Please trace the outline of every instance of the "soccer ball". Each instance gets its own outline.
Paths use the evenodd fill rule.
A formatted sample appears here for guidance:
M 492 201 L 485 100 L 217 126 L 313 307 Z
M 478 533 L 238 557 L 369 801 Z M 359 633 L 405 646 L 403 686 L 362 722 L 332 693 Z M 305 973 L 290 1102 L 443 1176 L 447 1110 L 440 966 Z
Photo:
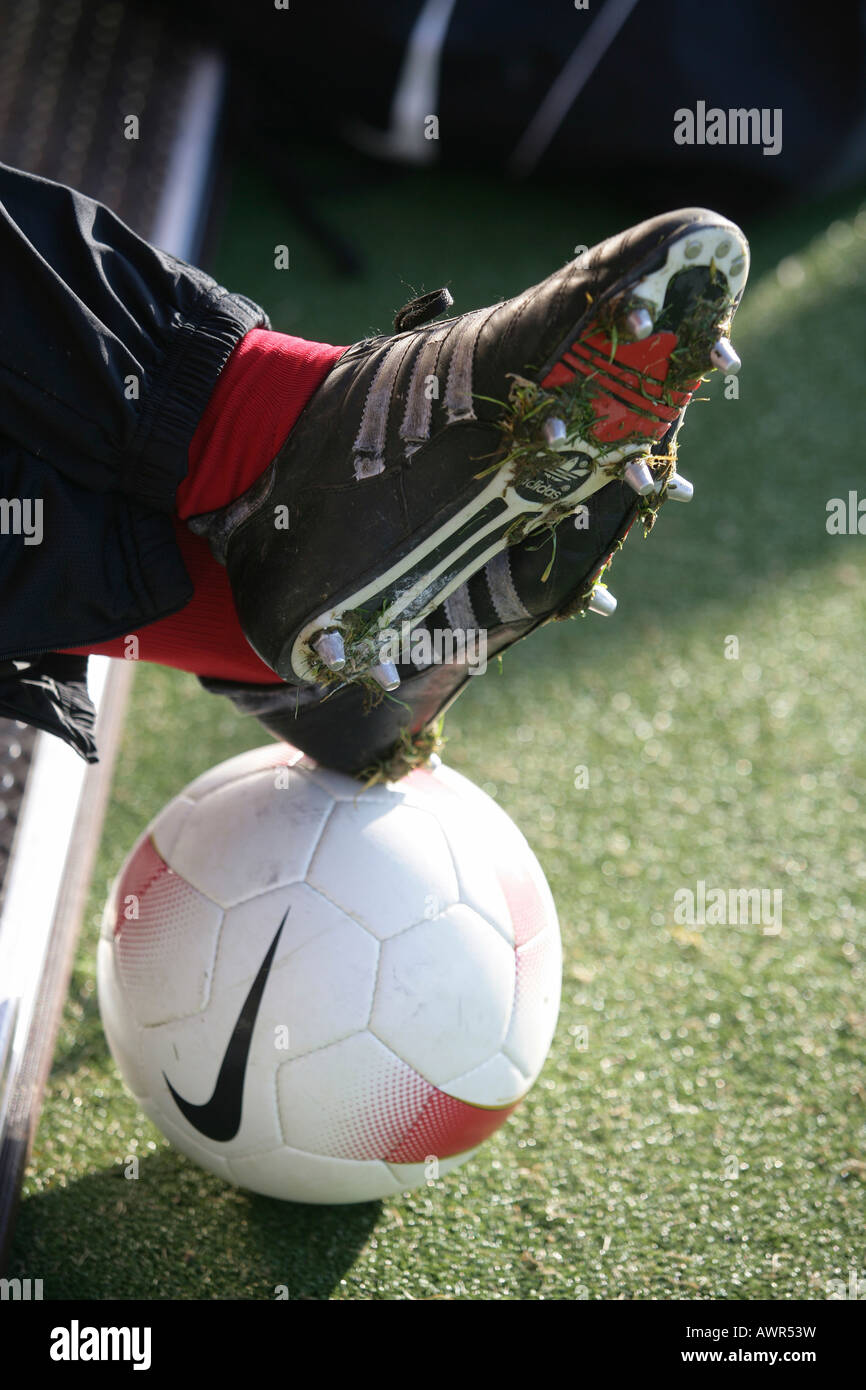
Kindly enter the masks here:
M 97 968 L 103 1025 L 118 1067 L 145 1112 L 173 1143 L 203 1167 L 244 1188 L 291 1201 L 342 1203 L 381 1198 L 435 1179 L 462 1164 L 506 1119 L 537 1078 L 550 1044 L 560 1003 L 561 951 L 556 911 L 545 877 L 523 836 L 501 808 L 467 779 L 442 765 L 415 770 L 398 783 L 368 787 L 320 767 L 285 744 L 272 744 L 226 761 L 198 778 L 161 811 L 133 848 L 113 886 L 103 919 Z

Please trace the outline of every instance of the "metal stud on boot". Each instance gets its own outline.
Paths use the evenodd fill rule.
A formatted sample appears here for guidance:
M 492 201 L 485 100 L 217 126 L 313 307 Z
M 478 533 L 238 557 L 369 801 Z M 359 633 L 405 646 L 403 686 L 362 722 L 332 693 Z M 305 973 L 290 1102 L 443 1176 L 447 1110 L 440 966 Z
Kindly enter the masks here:
M 624 481 L 640 496 L 648 496 L 654 493 L 656 489 L 655 480 L 647 464 L 642 459 L 627 465 L 623 474 Z
M 567 428 L 565 422 L 559 417 L 549 417 L 542 426 L 542 435 L 546 444 L 552 448 L 561 448 L 567 440 Z
M 634 308 L 627 313 L 624 320 L 625 325 L 629 333 L 637 340 L 642 340 L 648 337 L 653 331 L 654 324 L 650 313 L 644 308 Z
M 673 500 L 686 503 L 692 500 L 694 493 L 694 488 L 691 482 L 677 473 L 673 473 L 667 480 L 666 495 Z
M 383 660 L 369 669 L 369 675 L 387 692 L 397 689 L 401 683 L 397 668 L 394 662 L 389 660 Z
M 726 337 L 721 337 L 715 344 L 710 352 L 710 359 L 712 366 L 726 372 L 735 374 L 739 372 L 742 364 L 741 360 Z
M 605 586 L 599 584 L 593 592 L 587 606 L 589 611 L 604 616 L 611 616 L 617 608 L 617 600 Z
M 346 659 L 344 643 L 341 633 L 337 631 L 323 632 L 312 645 L 314 649 L 324 664 L 332 671 L 340 671 L 346 666 Z

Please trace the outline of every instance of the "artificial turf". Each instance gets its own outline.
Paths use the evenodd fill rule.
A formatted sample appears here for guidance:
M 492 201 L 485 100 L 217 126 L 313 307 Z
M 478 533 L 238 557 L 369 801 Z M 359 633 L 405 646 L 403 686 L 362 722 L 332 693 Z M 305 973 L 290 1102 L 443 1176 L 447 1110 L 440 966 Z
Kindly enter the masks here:
M 493 793 L 524 830 L 546 870 L 559 908 L 565 950 L 562 1012 L 550 1058 L 535 1089 L 510 1121 L 461 1172 L 399 1199 L 347 1208 L 286 1205 L 231 1189 L 168 1147 L 125 1091 L 103 1041 L 95 994 L 94 949 L 106 886 L 146 821 L 197 772 L 267 737 L 186 675 L 143 666 L 137 676 L 83 934 L 19 1218 L 10 1273 L 43 1279 L 46 1298 L 273 1299 L 278 1285 L 305 1299 L 823 1299 L 853 1269 L 864 1278 L 864 945 L 866 755 L 863 638 L 866 537 L 827 534 L 827 502 L 860 484 L 866 374 L 866 213 L 854 197 L 748 223 L 754 268 L 733 336 L 744 361 L 737 400 L 715 380 L 691 408 L 681 436 L 680 469 L 697 484 L 691 506 L 666 505 L 648 542 L 633 534 L 608 577 L 620 603 L 616 616 L 551 624 L 471 685 L 447 720 L 446 760 Z M 494 181 L 460 174 L 404 174 L 364 188 L 330 180 L 320 203 L 366 254 L 365 276 L 343 282 L 266 185 L 247 173 L 235 188 L 216 271 L 223 281 L 268 305 L 276 327 L 343 344 L 387 325 L 409 294 L 450 282 L 460 311 L 519 290 L 586 243 L 676 201 L 624 211 L 548 187 L 528 198 Z M 675 894 L 703 879 L 709 887 L 782 889 L 782 930 L 676 922 Z M 274 245 L 290 245 L 290 271 L 273 269 Z M 139 1179 L 124 1178 L 125 1158 L 140 1156 Z

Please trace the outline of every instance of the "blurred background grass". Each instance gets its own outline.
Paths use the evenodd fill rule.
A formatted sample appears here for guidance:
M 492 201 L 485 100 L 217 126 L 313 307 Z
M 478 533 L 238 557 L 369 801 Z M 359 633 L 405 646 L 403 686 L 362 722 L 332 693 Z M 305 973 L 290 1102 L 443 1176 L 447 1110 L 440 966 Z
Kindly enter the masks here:
M 117 1076 L 101 1034 L 95 990 L 95 937 L 108 883 L 146 821 L 196 773 L 268 737 L 184 674 L 148 666 L 138 671 L 82 940 L 22 1207 L 11 1271 L 43 1278 L 47 1298 L 271 1298 L 280 1284 L 295 1298 L 827 1298 L 830 1281 L 866 1269 L 863 1226 L 866 1005 L 863 1000 L 864 607 L 864 538 L 826 534 L 826 502 L 861 484 L 866 368 L 866 209 L 851 196 L 748 224 L 754 267 L 733 337 L 744 362 L 738 399 L 726 400 L 718 380 L 691 409 L 681 437 L 681 468 L 697 485 L 691 507 L 667 506 L 648 542 L 633 534 L 609 576 L 620 605 L 613 620 L 581 619 L 545 628 L 470 687 L 448 718 L 446 759 L 493 794 L 524 830 L 546 869 L 560 910 L 565 950 L 563 1007 L 551 1056 L 534 1091 L 509 1123 L 461 1173 L 401 1199 L 350 1208 L 292 1207 L 229 1189 L 171 1150 L 140 1114 Z M 268 307 L 276 328 L 340 344 L 381 329 L 410 294 L 449 283 L 459 312 L 521 290 L 584 245 L 669 205 L 616 206 L 558 188 L 519 189 L 457 173 L 392 174 L 360 187 L 347 160 L 335 171 L 313 150 L 307 158 L 321 208 L 357 244 L 367 264 L 362 278 L 341 280 L 267 183 L 238 174 L 214 273 Z M 774 937 L 753 926 L 682 927 L 673 921 L 674 893 L 703 879 L 709 886 L 783 889 L 783 929 Z M 276 244 L 290 246 L 290 270 L 272 268 Z M 123 1159 L 140 1156 L 139 1181 L 123 1180 Z

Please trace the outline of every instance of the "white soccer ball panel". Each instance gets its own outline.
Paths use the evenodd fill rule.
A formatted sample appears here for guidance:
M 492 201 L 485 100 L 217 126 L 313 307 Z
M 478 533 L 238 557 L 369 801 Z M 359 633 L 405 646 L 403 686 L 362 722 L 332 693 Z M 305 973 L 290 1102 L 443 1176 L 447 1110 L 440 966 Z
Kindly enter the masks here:
M 430 813 L 404 805 L 399 798 L 390 797 L 387 801 L 341 803 L 336 805 L 317 845 L 306 875 L 307 881 L 382 940 L 459 900 L 459 891 L 448 841 L 436 819 Z
M 283 1139 L 293 1149 L 340 1158 L 381 1159 L 404 1135 L 414 1116 L 412 1105 L 415 1091 L 421 1093 L 423 1085 L 406 1064 L 369 1033 L 360 1033 L 347 1040 L 280 1065 L 277 1089 Z
M 190 800 L 197 801 L 216 788 L 263 770 L 298 766 L 303 760 L 303 753 L 283 742 L 274 742 L 248 751 L 226 760 L 201 774 L 184 788 L 182 795 Z
M 103 919 L 103 936 L 113 939 L 117 973 L 133 1018 L 138 1024 L 151 1026 L 203 1010 L 208 1001 L 223 910 L 172 870 L 159 855 L 149 835 L 141 839 L 118 877 Z
M 210 790 L 194 806 L 180 830 L 172 854 L 172 866 L 202 892 L 226 908 L 258 893 L 303 879 L 313 850 L 334 804 L 333 799 L 295 767 L 280 770 L 288 785 L 276 785 L 273 769 L 266 769 Z
M 434 1167 L 429 1163 L 398 1164 L 394 1163 L 387 1165 L 399 1184 L 399 1190 L 403 1192 L 418 1188 L 428 1182 L 434 1183 L 462 1166 L 477 1154 L 477 1147 L 448 1158 L 438 1159 Z
M 505 1038 L 512 1010 L 515 982 L 515 953 L 482 916 L 460 903 L 433 920 L 423 922 L 383 943 L 377 987 L 370 1020 L 370 1030 L 431 1083 L 437 1086 L 487 1060 L 497 1052 Z
M 505 1121 L 510 1110 L 482 1108 L 462 1102 L 429 1083 L 368 1032 L 283 1064 L 279 1072 L 278 1093 L 283 1138 L 288 1147 L 338 1158 L 380 1160 L 390 1164 L 421 1163 L 467 1154 Z
M 508 903 L 494 865 L 486 854 L 477 852 L 477 833 L 470 836 L 469 847 L 461 844 L 462 832 L 457 824 L 451 823 L 449 827 L 449 839 L 455 848 L 454 859 L 458 881 L 460 901 L 484 917 L 509 945 L 513 947 L 514 931 Z
M 444 766 L 435 769 L 417 768 L 402 783 L 413 804 L 429 808 L 446 825 L 460 891 L 460 900 L 476 909 L 491 922 L 507 941 L 518 945 L 545 930 L 549 924 L 557 922 L 555 906 L 544 873 L 521 831 L 496 802 L 463 776 Z
M 553 1037 L 560 1005 L 562 959 L 559 927 L 554 924 L 544 933 L 518 948 L 516 955 L 516 987 L 513 1013 L 503 1050 L 527 1076 L 529 1086 L 535 1081 L 544 1063 Z
M 453 848 L 458 875 L 462 886 L 465 880 L 468 887 L 475 857 L 487 858 L 506 900 L 511 926 L 511 939 L 519 946 L 552 926 L 558 935 L 558 920 L 555 906 L 545 874 L 522 832 L 501 806 L 473 783 L 450 768 L 443 766 L 435 777 L 452 794 L 476 825 L 483 828 L 483 845 L 476 850 L 468 836 L 457 837 Z
M 284 1146 L 268 1153 L 231 1160 L 230 1167 L 232 1180 L 243 1187 L 264 1195 L 284 1200 L 317 1204 L 344 1204 L 375 1200 L 398 1193 L 403 1189 L 400 1180 L 385 1163 L 374 1161 L 353 1161 L 306 1153 Z
M 440 767 L 436 772 L 418 768 L 406 781 L 407 801 L 438 816 L 446 831 L 458 884 L 459 900 L 484 916 L 509 944 L 513 943 L 514 935 L 510 911 L 497 870 L 499 851 L 489 832 L 490 820 L 488 816 L 479 816 L 453 788 L 442 780 Z
M 113 1058 L 128 1087 L 141 1105 L 148 1094 L 140 1045 L 140 1032 L 131 1016 L 130 1006 L 123 994 L 117 974 L 113 940 L 101 939 L 98 944 L 97 961 L 98 1000 L 103 1027 Z
M 261 1064 L 275 1069 L 288 1059 L 330 1044 L 367 1027 L 377 978 L 379 943 L 361 926 L 303 882 L 228 909 L 221 943 L 215 987 L 221 998 L 230 999 L 234 981 L 244 978 L 244 987 L 236 997 L 238 1011 L 252 977 L 245 978 L 245 961 L 257 968 L 266 954 L 284 913 L 288 911 L 260 1007 L 251 1049 L 251 1062 L 261 1047 Z M 226 1019 L 227 1036 L 236 1014 Z
M 313 782 L 336 800 L 350 803 L 392 805 L 401 799 L 398 785 L 378 783 L 366 787 L 353 777 L 316 764 L 310 759 L 305 758 L 299 765 Z
M 167 805 L 157 816 L 147 829 L 158 853 L 168 863 L 172 863 L 172 854 L 178 836 L 194 804 L 192 800 L 181 794 Z
M 529 1089 L 531 1082 L 527 1075 L 503 1052 L 499 1052 L 469 1072 L 444 1082 L 439 1088 L 450 1095 L 474 1105 L 504 1108 L 517 1103 Z

